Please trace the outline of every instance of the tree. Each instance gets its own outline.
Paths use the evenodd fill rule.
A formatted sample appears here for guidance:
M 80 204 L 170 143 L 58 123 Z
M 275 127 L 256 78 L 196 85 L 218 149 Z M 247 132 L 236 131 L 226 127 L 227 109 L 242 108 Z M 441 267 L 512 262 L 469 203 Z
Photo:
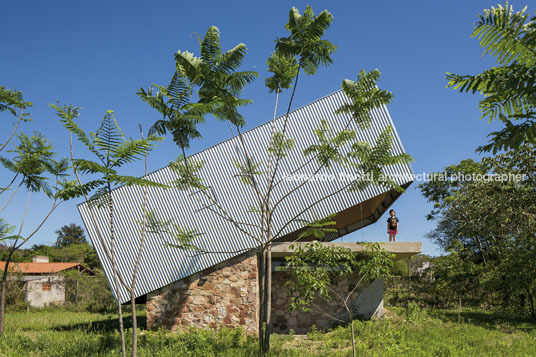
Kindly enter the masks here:
M 26 254 L 27 257 L 25 261 L 27 261 L 30 255 L 39 255 L 48 256 L 51 262 L 79 262 L 92 269 L 98 268 L 102 268 L 95 250 L 88 242 L 78 244 L 73 244 L 63 247 L 40 245 L 34 245 Z
M 393 254 L 382 248 L 379 243 L 361 243 L 364 247 L 364 251 L 357 256 L 351 249 L 333 246 L 326 246 L 317 241 L 305 244 L 296 244 L 292 246 L 293 254 L 286 258 L 292 280 L 286 283 L 290 290 L 291 299 L 289 310 L 315 311 L 337 322 L 346 322 L 333 311 L 327 311 L 318 306 L 318 300 L 328 301 L 335 299 L 343 306 L 351 327 L 351 337 L 353 356 L 356 357 L 355 342 L 355 333 L 353 323 L 354 315 L 352 301 L 356 300 L 363 288 L 375 280 L 386 278 L 390 275 L 393 264 Z M 342 276 L 358 279 L 344 286 L 339 283 Z M 327 222 L 332 224 L 336 222 Z
M 534 227 L 536 223 L 535 146 L 526 144 L 519 149 L 509 151 L 503 154 L 484 158 L 479 162 L 464 160 L 460 164 L 448 167 L 442 174 L 452 174 L 459 169 L 457 180 L 432 181 L 420 184 L 419 187 L 426 198 L 436 206 L 429 218 L 437 221 L 437 227 L 427 235 L 451 255 L 455 254 L 460 258 L 450 259 L 442 270 L 442 277 L 455 295 L 473 297 L 476 301 L 486 299 L 493 305 L 501 305 L 506 309 L 515 306 L 518 312 L 529 313 L 534 317 L 536 313 L 534 307 L 536 303 L 536 278 L 530 269 L 526 271 L 536 253 L 533 243 L 535 238 Z M 469 176 L 463 173 L 471 172 L 475 176 Z M 467 180 L 459 177 L 472 178 Z
M 73 194 L 84 196 L 89 205 L 91 220 L 104 251 L 105 257 L 112 266 L 119 320 L 119 327 L 121 338 L 122 356 L 126 356 L 126 350 L 122 310 L 119 291 L 119 283 L 130 291 L 131 297 L 133 332 L 133 342 L 132 355 L 136 356 L 137 336 L 135 301 L 135 272 L 130 282 L 118 272 L 114 249 L 116 238 L 114 228 L 115 222 L 114 201 L 112 193 L 113 188 L 122 185 L 130 186 L 136 185 L 145 187 L 144 196 L 147 196 L 147 186 L 165 188 L 166 186 L 149 180 L 128 175 L 122 175 L 117 171 L 123 166 L 147 155 L 147 154 L 161 138 L 154 136 L 138 139 L 127 139 L 117 123 L 112 110 L 108 110 L 102 120 L 99 128 L 88 136 L 84 130 L 74 121 L 79 115 L 80 108 L 69 105 L 51 105 L 65 127 L 70 132 L 71 152 L 71 159 L 78 186 L 73 190 Z M 103 229 L 98 226 L 92 207 L 94 206 L 105 208 L 108 214 L 109 236 L 104 236 Z M 73 134 L 97 160 L 79 159 L 74 157 L 72 140 Z M 88 174 L 96 177 L 86 183 L 82 183 L 80 174 Z M 140 245 L 134 272 L 139 264 L 143 245 Z M 87 196 L 90 192 L 94 192 L 92 197 Z M 142 227 L 146 226 L 142 222 Z
M 5 242 L 11 242 L 3 269 L 2 282 L 2 292 L 0 304 L 0 335 L 4 335 L 5 300 L 7 285 L 7 278 L 9 271 L 9 265 L 15 252 L 33 237 L 59 205 L 66 200 L 72 198 L 71 193 L 76 185 L 73 181 L 66 181 L 66 172 L 69 166 L 68 159 L 55 160 L 52 144 L 41 134 L 36 132 L 32 137 L 22 133 L 16 135 L 20 143 L 12 150 L 7 151 L 12 154 L 13 158 L 0 157 L 0 161 L 5 168 L 14 175 L 8 187 L 16 183 L 18 178 L 18 184 L 0 211 L 5 209 L 9 205 L 18 189 L 22 187 L 28 193 L 24 210 L 21 214 L 21 223 L 16 227 L 2 220 L 0 232 L 0 241 Z M 50 210 L 44 214 L 40 222 L 28 235 L 22 235 L 26 217 L 30 207 L 30 201 L 32 193 L 42 192 L 53 201 Z M 52 185 L 48 184 L 52 180 Z M 5 193 L 5 190 L 0 193 Z
M 301 69 L 308 75 L 315 74 L 319 66 L 332 64 L 331 55 L 337 47 L 322 37 L 334 18 L 326 9 L 317 16 L 308 5 L 303 15 L 295 8 L 291 9 L 286 27 L 290 32 L 289 36 L 277 40 L 275 51 L 267 61 L 268 69 L 274 76 L 265 80 L 269 91 L 276 93 L 276 107 L 272 121 L 266 160 L 258 161 L 252 156 L 241 130 L 245 120 L 238 111 L 239 107 L 251 102 L 240 98 L 241 90 L 257 76 L 254 72 L 236 72 L 244 58 L 246 51 L 245 45 L 241 44 L 226 52 L 221 50 L 219 30 L 213 26 L 209 28 L 203 39 L 198 37 L 201 55 L 197 57 L 188 51 L 178 51 L 175 56 L 176 70 L 172 78 L 172 83 L 183 77 L 185 86 L 190 85 L 197 90 L 198 104 L 207 105 L 214 117 L 228 122 L 231 133 L 238 141 L 237 155 L 233 158 L 236 168 L 235 178 L 252 190 L 256 201 L 247 213 L 257 214 L 256 220 L 259 224 L 245 226 L 241 219 L 230 214 L 229 210 L 205 189 L 211 184 L 198 175 L 204 163 L 195 161 L 186 155 L 185 149 L 189 139 L 201 137 L 195 128 L 200 119 L 184 117 L 190 123 L 181 126 L 173 124 L 171 128 L 177 128 L 187 140 L 179 140 L 178 144 L 183 154 L 169 166 L 180 178 L 171 184 L 182 190 L 193 189 L 199 191 L 203 199 L 200 204 L 229 222 L 255 244 L 259 262 L 259 345 L 262 352 L 268 351 L 271 328 L 271 243 L 280 237 L 285 228 L 302 218 L 304 214 L 329 197 L 344 190 L 360 190 L 371 184 L 392 188 L 401 189 L 383 174 L 384 166 L 410 162 L 409 155 L 392 155 L 392 130 L 388 127 L 373 144 L 357 140 L 356 131 L 349 128 L 353 121 L 366 126 L 370 116 L 369 111 L 389 102 L 392 97 L 390 92 L 376 88 L 380 73 L 376 70 L 370 72 L 360 71 L 356 81 L 343 80 L 342 88 L 351 101 L 351 105 L 341 107 L 338 112 L 351 114 L 343 131 L 331 129 L 326 121 L 322 121 L 315 131 L 318 143 L 307 148 L 303 153 L 307 158 L 306 163 L 291 174 L 310 169 L 312 175 L 282 195 L 276 194 L 281 186 L 280 165 L 294 148 L 295 141 L 288 136 L 288 120 Z M 273 225 L 279 218 L 279 208 L 310 182 L 313 176 L 333 164 L 337 163 L 361 173 L 370 173 L 369 180 L 358 180 L 352 181 L 335 193 L 320 197 L 281 226 Z M 194 227 L 177 227 L 171 222 L 153 220 L 150 225 L 152 232 L 174 234 L 177 248 L 189 250 L 194 254 L 223 253 L 219 250 L 201 249 L 195 242 L 203 234 Z M 294 87 L 282 125 L 276 127 L 276 114 L 279 91 L 289 87 L 294 79 Z M 165 116 L 170 112 L 168 104 L 159 99 L 166 96 L 159 85 L 162 94 L 149 95 L 150 91 L 139 90 L 138 95 Z M 155 130 L 161 124 L 157 120 Z M 245 250 L 231 252 L 238 253 Z
M 16 133 L 20 123 L 23 121 L 29 121 L 31 120 L 28 113 L 24 110 L 32 106 L 32 102 L 25 102 L 22 92 L 14 90 L 7 89 L 3 86 L 0 86 L 0 113 L 6 111 L 13 115 L 13 116 L 18 117 L 14 127 L 10 134 L 4 143 L 1 144 L 0 148 L 0 152 L 6 147 Z
M 526 7 L 515 13 L 513 7 L 506 1 L 504 6 L 500 5 L 484 10 L 484 15 L 479 15 L 479 19 L 471 36 L 479 39 L 480 47 L 484 49 L 484 54 L 489 54 L 495 57 L 499 66 L 491 68 L 477 75 L 459 75 L 447 73 L 448 86 L 461 92 L 481 93 L 486 97 L 480 101 L 481 116 L 490 120 L 500 119 L 506 126 L 501 130 L 490 134 L 491 139 L 488 145 L 480 147 L 479 151 L 495 153 L 500 150 L 520 147 L 524 143 L 536 144 L 536 16 L 527 22 L 529 15 Z
M 56 230 L 57 238 L 55 246 L 60 248 L 68 246 L 74 244 L 82 244 L 87 243 L 83 228 L 81 226 L 71 223 L 70 225 L 66 225 L 62 226 L 59 230 Z

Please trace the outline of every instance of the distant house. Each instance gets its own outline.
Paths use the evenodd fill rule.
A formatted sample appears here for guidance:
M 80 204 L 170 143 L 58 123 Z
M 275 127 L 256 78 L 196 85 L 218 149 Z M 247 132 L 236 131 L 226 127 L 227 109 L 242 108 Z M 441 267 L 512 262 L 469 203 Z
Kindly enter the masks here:
M 65 301 L 65 278 L 57 273 L 73 270 L 77 270 L 80 274 L 95 275 L 93 271 L 84 266 L 79 263 L 63 262 L 49 262 L 48 257 L 40 256 L 34 256 L 31 263 L 10 263 L 7 270 L 12 274 L 9 280 L 18 280 L 24 282 L 25 301 L 32 307 L 42 307 L 50 305 L 62 305 Z M 0 272 L 4 269 L 6 262 L 0 260 Z

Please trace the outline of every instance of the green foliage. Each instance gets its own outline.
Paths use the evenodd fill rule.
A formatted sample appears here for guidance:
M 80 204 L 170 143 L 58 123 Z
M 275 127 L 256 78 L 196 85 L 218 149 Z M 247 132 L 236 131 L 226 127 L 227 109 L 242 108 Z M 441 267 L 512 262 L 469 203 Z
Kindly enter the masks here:
M 535 68 L 536 60 L 536 16 L 529 21 L 525 8 L 515 13 L 513 7 L 506 2 L 504 6 L 500 5 L 484 10 L 484 15 L 479 15 L 479 19 L 471 36 L 479 39 L 480 47 L 484 49 L 484 54 L 489 54 L 495 57 L 500 66 L 491 68 L 477 75 L 458 75 L 447 73 L 448 86 L 461 92 L 481 93 L 486 97 L 479 104 L 483 117 L 492 120 L 499 119 L 506 125 L 500 132 L 492 132 L 490 143 L 477 149 L 480 151 L 496 153 L 500 150 L 519 147 L 524 143 L 536 143 L 536 72 Z M 523 123 L 513 124 L 516 120 L 523 120 Z
M 338 132 L 328 127 L 327 121 L 322 119 L 319 128 L 314 130 L 320 144 L 312 144 L 304 150 L 304 156 L 314 155 L 321 166 L 329 167 L 333 162 L 340 163 L 346 163 L 346 158 L 341 151 L 343 146 L 355 138 L 356 132 L 352 130 L 345 130 Z
M 165 88 L 154 83 L 152 88 L 146 89 L 140 88 L 137 93 L 141 100 L 145 102 L 162 114 L 163 119 L 155 122 L 149 131 L 149 135 L 157 134 L 161 135 L 165 135 L 168 131 L 172 134 L 174 142 L 182 149 L 189 149 L 191 139 L 201 138 L 201 135 L 197 129 L 197 125 L 204 122 L 204 116 L 215 108 L 214 103 L 192 103 L 190 102 L 193 91 L 191 83 L 178 68 L 174 74 L 169 85 Z M 153 93 L 154 88 L 157 92 Z
M 62 247 L 41 245 L 33 246 L 30 252 L 26 252 L 27 259 L 34 255 L 48 256 L 51 262 L 78 262 L 91 269 L 100 268 L 101 266 L 96 253 L 95 249 L 86 242 L 82 243 L 72 243 Z
M 1 218 L 0 219 L 0 242 L 4 243 L 4 241 L 12 239 L 13 235 L 11 234 L 13 231 L 15 227 L 11 225 L 9 225 L 7 221 L 5 219 Z
M 334 62 L 331 57 L 337 47 L 329 41 L 322 39 L 324 34 L 329 28 L 333 20 L 333 16 L 326 10 L 323 11 L 316 17 L 311 7 L 307 6 L 303 16 L 294 6 L 289 13 L 289 20 L 285 27 L 290 33 L 289 37 L 284 37 L 276 39 L 276 51 L 279 56 L 290 58 L 297 57 L 299 66 L 308 75 L 315 74 L 320 64 L 326 66 Z
M 36 132 L 31 137 L 23 133 L 17 134 L 19 144 L 12 150 L 7 150 L 14 155 L 13 159 L 9 159 L 4 157 L 0 157 L 0 161 L 6 169 L 10 171 L 17 176 L 22 176 L 20 185 L 25 187 L 29 191 L 34 192 L 43 191 L 50 197 L 54 196 L 53 190 L 48 183 L 47 174 L 55 176 L 57 180 L 65 176 L 65 172 L 68 167 L 68 161 L 64 159 L 56 162 L 53 158 L 55 155 L 52 144 L 40 133 Z M 58 180 L 55 184 L 60 184 Z
M 447 300 L 460 296 L 471 295 L 477 301 L 507 310 L 514 309 L 522 315 L 529 314 L 536 319 L 536 276 L 530 267 L 536 255 L 536 251 L 532 243 L 536 237 L 534 231 L 536 224 L 536 191 L 534 177 L 534 159 L 536 151 L 532 145 L 524 145 L 518 150 L 513 150 L 497 156 L 483 158 L 480 163 L 465 160 L 458 165 L 447 168 L 448 172 L 459 169 L 480 174 L 507 175 L 510 180 L 499 181 L 488 175 L 488 180 L 466 181 L 427 182 L 420 185 L 421 190 L 427 199 L 434 203 L 434 209 L 429 217 L 437 221 L 437 228 L 427 235 L 448 252 L 448 256 L 434 262 L 433 272 L 438 284 L 442 284 L 447 294 L 443 294 Z M 518 180 L 511 180 L 514 175 L 519 175 Z
M 283 158 L 287 156 L 288 152 L 294 148 L 295 144 L 295 140 L 290 138 L 287 140 L 282 132 L 276 131 L 272 137 L 269 147 L 267 149 L 268 152 L 278 158 Z
M 18 251 L 14 251 L 12 254 L 11 259 L 12 262 L 24 262 L 26 259 L 26 257 Z M 9 249 L 5 249 L 0 252 L 0 260 L 2 261 L 6 261 L 9 254 Z M 14 237 L 8 239 L 11 239 L 16 238 L 16 236 Z
M 145 223 L 148 234 L 153 234 L 163 239 L 166 246 L 168 246 L 180 249 L 198 251 L 201 249 L 195 244 L 197 242 L 197 238 L 205 234 L 200 232 L 196 229 L 192 229 L 180 226 L 170 219 L 166 220 L 159 219 L 156 215 L 154 211 L 148 211 L 146 214 Z M 173 238 L 172 243 L 164 238 L 170 236 Z
M 303 232 L 300 233 L 298 237 L 300 239 L 307 237 L 312 237 L 318 240 L 323 240 L 327 234 L 339 231 L 335 227 L 337 223 L 333 220 L 335 217 L 335 213 L 324 218 L 318 219 L 307 223 L 304 228 Z
M 32 106 L 32 102 L 25 102 L 23 95 L 23 93 L 14 89 L 9 89 L 4 86 L 0 86 L 0 112 L 6 111 L 10 113 L 15 116 L 22 112 L 23 110 Z M 23 113 L 21 116 L 22 120 L 27 121 L 31 120 L 28 113 Z
M 336 114 L 350 114 L 358 124 L 365 128 L 369 128 L 372 121 L 371 111 L 381 106 L 389 104 L 394 96 L 390 91 L 378 89 L 377 84 L 381 73 L 376 69 L 367 73 L 365 70 L 361 70 L 357 77 L 357 81 L 353 81 L 348 79 L 343 80 L 342 84 L 342 88 L 347 97 L 351 100 L 351 103 L 346 103 L 336 110 Z
M 199 172 L 204 166 L 204 161 L 197 161 L 190 159 L 186 160 L 186 158 L 181 154 L 176 160 L 169 163 L 169 168 L 179 177 L 172 182 L 175 187 L 181 190 L 186 190 L 190 188 L 195 189 L 206 189 L 202 182 L 202 178 L 200 177 Z
M 103 198 L 108 197 L 111 186 L 122 185 L 129 186 L 134 185 L 158 187 L 163 188 L 168 186 L 145 179 L 126 175 L 121 175 L 116 171 L 125 164 L 130 163 L 146 155 L 154 146 L 155 142 L 161 141 L 161 137 L 150 136 L 146 139 L 127 139 L 121 130 L 111 110 L 108 110 L 102 120 L 99 129 L 89 135 L 73 121 L 79 116 L 79 107 L 51 105 L 65 127 L 78 138 L 97 159 L 97 162 L 85 159 L 74 159 L 73 164 L 76 170 L 82 174 L 99 174 L 99 177 L 80 186 L 72 187 L 71 195 L 76 196 L 95 191 L 92 201 L 101 204 Z
M 360 276 L 353 286 L 358 287 L 361 282 L 377 280 L 389 276 L 393 263 L 393 255 L 381 247 L 379 243 L 361 243 L 364 247 L 363 251 L 357 254 L 350 249 L 321 243 L 316 241 L 308 243 L 292 245 L 293 254 L 286 258 L 290 273 L 292 277 L 286 284 L 289 288 L 291 298 L 289 306 L 291 310 L 298 310 L 309 311 L 317 298 L 328 301 L 332 299 L 334 295 L 330 287 L 335 281 L 344 275 L 351 275 L 356 273 Z M 342 300 L 340 305 L 345 304 L 349 292 L 335 295 Z
M 60 248 L 68 246 L 72 244 L 80 244 L 87 243 L 83 228 L 81 226 L 71 223 L 70 225 L 66 225 L 62 226 L 59 230 L 56 230 L 57 238 L 55 246 Z
M 319 242 L 313 242 L 309 243 L 292 245 L 293 254 L 285 258 L 292 277 L 286 284 L 289 288 L 291 298 L 289 306 L 290 310 L 297 310 L 310 311 L 312 303 L 318 298 L 329 301 L 331 298 L 329 287 L 332 280 L 345 274 L 352 274 L 357 266 L 358 260 L 351 250 L 346 248 L 326 245 Z
M 81 311 L 85 311 L 106 314 L 113 313 L 117 306 L 103 271 L 100 269 L 94 269 L 95 275 L 90 275 L 80 274 L 76 271 L 68 271 L 61 273 L 66 277 L 65 286 L 65 296 L 66 306 Z M 78 305 L 75 307 L 75 297 L 76 291 L 78 294 L 77 300 Z M 76 282 L 78 282 L 78 292 L 76 289 Z
M 361 190 L 368 185 L 373 184 L 386 187 L 390 189 L 394 189 L 399 192 L 404 192 L 403 188 L 398 185 L 389 175 L 384 174 L 384 168 L 392 165 L 407 164 L 413 161 L 410 155 L 405 153 L 394 155 L 392 153 L 393 139 L 392 128 L 390 125 L 380 133 L 374 146 L 367 142 L 357 142 L 352 144 L 351 150 L 347 156 L 357 161 L 350 161 L 350 164 L 358 170 L 366 175 L 364 179 L 354 182 L 350 188 L 353 190 Z
M 234 160 L 235 167 L 238 169 L 239 173 L 234 175 L 234 177 L 239 177 L 243 184 L 248 185 L 254 185 L 255 181 L 255 177 L 264 173 L 263 171 L 260 171 L 261 167 L 261 162 L 255 162 L 253 158 L 247 157 L 245 159 L 246 163 L 242 163 L 238 160 Z
M 405 310 L 392 308 L 392 317 L 374 321 L 353 321 L 357 337 L 357 349 L 360 356 L 399 356 L 403 355 L 422 356 L 475 356 L 480 355 L 511 356 L 536 355 L 536 344 L 533 336 L 534 324 L 523 321 L 508 319 L 480 310 L 467 310 L 462 312 L 451 310 L 426 311 L 413 307 L 410 321 L 405 318 Z M 7 336 L 0 341 L 0 354 L 8 356 L 101 356 L 118 355 L 119 334 L 116 330 L 117 317 L 62 308 L 50 308 L 28 313 L 20 311 L 7 315 Z M 255 337 L 245 337 L 242 329 L 223 328 L 217 331 L 206 329 L 192 329 L 187 332 L 171 333 L 165 330 L 151 331 L 144 330 L 139 337 L 139 356 L 242 356 L 258 356 Z M 309 356 L 349 356 L 351 352 L 348 340 L 349 327 L 338 327 L 326 333 L 316 332 L 305 338 L 298 336 L 276 335 L 272 336 L 272 347 L 268 356 L 294 357 Z M 140 310 L 137 315 L 143 317 L 144 312 Z
M 281 56 L 279 53 L 275 52 L 267 59 L 268 68 L 266 69 L 273 74 L 273 76 L 265 79 L 265 83 L 268 88 L 270 93 L 275 92 L 280 92 L 284 89 L 290 88 L 293 81 L 297 74 L 299 67 L 295 57 L 289 57 Z
M 199 87 L 198 94 L 200 104 L 216 105 L 210 112 L 220 119 L 228 121 L 235 126 L 240 127 L 244 125 L 244 119 L 238 112 L 237 108 L 251 103 L 252 101 L 238 98 L 244 87 L 255 79 L 258 74 L 252 71 L 237 72 L 236 70 L 242 63 L 246 54 L 246 46 L 241 43 L 226 52 L 222 52 L 219 29 L 212 25 L 207 31 L 203 39 L 197 36 L 200 47 L 200 57 L 196 57 L 192 53 L 177 51 L 175 57 L 177 69 L 180 73 L 185 75 L 191 83 Z
M 10 280 L 6 282 L 6 309 L 11 312 L 24 310 L 27 308 L 27 304 L 25 301 L 25 297 L 24 282 L 20 280 Z M 11 274 L 10 277 L 17 277 L 17 275 Z M 19 275 L 18 278 L 22 278 Z

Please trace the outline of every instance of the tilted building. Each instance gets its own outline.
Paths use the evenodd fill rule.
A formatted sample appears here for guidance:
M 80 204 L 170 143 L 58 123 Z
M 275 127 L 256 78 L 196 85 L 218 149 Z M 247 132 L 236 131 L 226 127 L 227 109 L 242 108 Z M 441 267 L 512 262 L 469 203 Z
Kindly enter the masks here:
M 206 187 L 206 191 L 149 188 L 147 194 L 147 209 L 158 222 L 167 222 L 166 229 L 148 230 L 145 241 L 136 284 L 136 297 L 147 301 L 147 327 L 166 326 L 172 328 L 243 325 L 248 333 L 257 333 L 258 299 L 256 241 L 249 236 L 257 233 L 258 215 L 255 210 L 257 200 L 254 190 L 242 182 L 238 163 L 244 163 L 242 144 L 256 163 L 266 163 L 268 142 L 272 128 L 270 122 L 243 133 L 243 143 L 236 136 L 191 156 L 191 162 L 202 164 L 198 173 Z M 318 141 L 315 131 L 324 119 L 334 133 L 348 128 L 358 131 L 356 140 L 374 144 L 384 129 L 393 127 L 392 154 L 402 154 L 404 149 L 385 106 L 372 111 L 372 125 L 367 128 L 360 127 L 348 114 L 333 114 L 337 108 L 349 100 L 341 90 L 289 113 L 285 136 L 295 140 L 295 147 L 281 161 L 271 202 L 282 199 L 273 218 L 273 232 L 279 232 L 273 255 L 275 270 L 282 262 L 282 257 L 290 252 L 284 243 L 296 240 L 305 222 L 335 214 L 337 231 L 324 239 L 331 241 L 377 221 L 401 193 L 386 187 L 370 185 L 365 190 L 353 191 L 348 189 L 351 178 L 361 174 L 336 163 L 317 172 L 317 161 L 303 154 L 303 150 Z M 127 283 L 131 279 L 142 235 L 144 188 L 136 186 L 113 189 L 115 238 L 114 247 L 118 272 Z M 107 208 L 83 203 L 78 206 L 86 228 L 99 256 L 112 289 L 122 303 L 130 301 L 130 294 L 122 284 L 115 285 L 111 263 L 105 251 L 109 246 L 110 223 Z M 285 272 L 275 271 L 273 288 L 273 311 L 275 331 L 302 331 L 314 324 L 320 327 L 328 327 L 328 322 L 317 314 L 287 313 L 286 306 Z M 382 315 L 383 282 L 372 283 L 354 304 L 357 313 L 369 318 Z M 411 168 L 407 163 L 385 167 L 384 173 L 406 189 L 413 181 Z M 195 232 L 197 246 L 208 253 L 201 253 L 176 248 L 174 234 L 180 232 Z M 421 252 L 420 242 L 385 244 L 400 259 Z M 147 179 L 166 184 L 173 182 L 179 177 L 169 166 L 147 175 Z M 281 131 L 285 118 L 281 117 L 275 120 L 275 129 Z M 258 183 L 262 190 L 268 182 L 261 173 Z M 304 184 L 303 177 L 314 174 L 314 179 Z M 301 183 L 301 188 L 286 196 Z M 233 217 L 239 224 L 231 222 L 227 217 Z M 360 250 L 359 245 L 354 243 L 353 249 Z

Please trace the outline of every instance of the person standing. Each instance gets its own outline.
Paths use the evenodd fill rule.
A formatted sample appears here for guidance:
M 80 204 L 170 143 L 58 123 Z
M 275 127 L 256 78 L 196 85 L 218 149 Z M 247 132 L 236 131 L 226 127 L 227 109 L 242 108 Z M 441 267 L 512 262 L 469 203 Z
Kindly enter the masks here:
M 389 235 L 389 242 L 396 242 L 396 236 L 398 233 L 399 224 L 399 220 L 396 216 L 396 214 L 395 210 L 391 209 L 389 212 L 390 216 L 387 220 L 387 232 Z

